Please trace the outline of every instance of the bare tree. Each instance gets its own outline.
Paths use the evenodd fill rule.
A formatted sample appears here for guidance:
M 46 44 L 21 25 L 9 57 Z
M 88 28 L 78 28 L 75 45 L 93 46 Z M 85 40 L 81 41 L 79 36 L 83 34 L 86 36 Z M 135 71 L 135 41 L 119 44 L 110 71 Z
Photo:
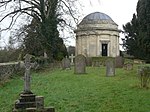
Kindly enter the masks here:
M 53 5 L 57 4 L 57 12 L 59 15 L 60 16 L 65 15 L 69 16 L 68 15 L 72 17 L 75 23 L 77 23 L 78 19 L 75 16 L 76 10 L 74 6 L 76 5 L 74 3 L 78 1 L 76 0 L 1 0 L 0 3 L 0 13 L 1 11 L 0 18 L 0 22 L 5 21 L 3 20 L 7 18 L 11 19 L 10 22 L 9 27 L 5 28 L 8 29 L 10 29 L 15 23 L 20 16 L 24 15 L 24 14 L 34 18 L 39 22 L 43 22 L 46 18 L 48 18 L 51 12 L 52 8 Z M 67 24 L 70 25 L 70 24 L 64 21 L 66 25 Z M 4 30 L 6 29 L 1 29 Z
M 73 29 L 72 25 L 78 23 L 78 17 L 76 16 L 77 10 L 74 6 L 75 6 L 75 2 L 77 2 L 77 0 L 1 0 L 0 3 L 0 23 L 6 20 L 7 19 L 9 19 L 9 25 L 5 28 L 1 29 L 1 31 L 8 30 L 12 28 L 17 22 L 21 16 L 27 16 L 29 21 L 33 18 L 34 18 L 39 25 L 40 30 L 42 38 L 41 39 L 43 43 L 43 45 L 46 45 L 48 49 L 48 47 L 53 48 L 55 39 L 52 39 L 56 36 L 58 36 L 57 27 L 58 25 L 62 27 L 66 26 Z M 74 23 L 72 23 L 72 20 L 67 18 L 71 18 L 70 17 L 72 18 Z M 55 26 L 53 27 L 50 26 L 55 23 Z M 55 33 L 53 36 L 52 34 L 55 32 Z M 49 49 L 50 51 L 53 49 Z

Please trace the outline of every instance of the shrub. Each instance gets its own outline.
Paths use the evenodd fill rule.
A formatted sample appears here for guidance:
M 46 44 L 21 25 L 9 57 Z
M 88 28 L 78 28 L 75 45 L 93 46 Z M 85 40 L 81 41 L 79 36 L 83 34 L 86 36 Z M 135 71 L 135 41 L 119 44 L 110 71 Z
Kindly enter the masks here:
M 148 88 L 148 86 L 150 78 L 150 66 L 139 66 L 139 71 L 140 79 L 141 87 L 144 88 Z
M 106 60 L 109 59 L 115 60 L 116 59 L 112 57 L 108 57 L 102 56 L 104 57 L 92 57 L 92 62 L 96 62 L 95 61 L 97 62 L 101 62 L 102 65 L 105 65 Z

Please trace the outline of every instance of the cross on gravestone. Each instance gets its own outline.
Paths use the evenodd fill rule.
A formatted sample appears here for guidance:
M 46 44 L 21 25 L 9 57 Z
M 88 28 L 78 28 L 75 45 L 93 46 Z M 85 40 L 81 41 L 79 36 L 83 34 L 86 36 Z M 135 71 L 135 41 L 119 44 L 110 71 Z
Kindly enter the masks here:
M 30 76 L 31 62 L 30 64 L 31 55 L 27 54 L 25 56 L 25 65 L 24 63 L 25 69 L 24 84 L 24 90 L 20 95 L 20 97 L 17 101 L 16 99 L 15 106 L 12 111 L 15 112 L 55 112 L 55 109 L 52 107 L 45 108 L 44 105 L 44 98 L 41 96 L 37 96 L 30 91 Z
M 71 59 L 71 65 L 74 65 L 74 59 L 75 57 L 72 53 L 71 56 L 68 57 Z
M 31 65 L 30 60 L 31 56 L 28 54 L 26 54 L 25 57 L 25 69 L 24 82 L 24 93 L 31 93 L 30 86 L 30 77 L 31 79 L 30 73 Z

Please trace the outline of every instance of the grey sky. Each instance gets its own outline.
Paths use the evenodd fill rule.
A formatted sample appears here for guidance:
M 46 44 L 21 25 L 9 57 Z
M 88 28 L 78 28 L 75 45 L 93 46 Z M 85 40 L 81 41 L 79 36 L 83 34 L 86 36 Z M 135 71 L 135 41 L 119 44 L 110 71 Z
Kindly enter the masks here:
M 84 15 L 80 18 L 82 18 L 90 13 L 98 11 L 98 12 L 102 12 L 110 16 L 114 21 L 115 22 L 118 24 L 119 29 L 122 29 L 122 25 L 126 24 L 128 22 L 132 19 L 133 13 L 136 13 L 136 7 L 138 0 L 80 0 L 81 4 L 85 7 L 82 7 L 82 12 L 80 12 Z M 71 43 L 66 43 L 70 45 L 75 45 L 75 40 L 71 40 Z M 123 36 L 121 33 L 120 35 L 121 39 Z M 120 42 L 121 44 L 121 40 L 120 38 Z
M 83 17 L 93 12 L 96 12 L 97 11 L 105 13 L 111 17 L 114 21 L 115 22 L 118 24 L 119 29 L 122 29 L 122 25 L 125 24 L 131 20 L 132 18 L 133 13 L 136 13 L 136 7 L 138 0 L 79 0 L 81 3 L 83 7 L 82 6 L 82 11 L 80 12 L 82 15 L 80 19 L 80 21 L 81 21 Z M 73 45 L 74 47 L 75 43 L 75 40 L 73 39 L 69 39 L 69 42 L 65 43 L 68 45 Z M 9 36 L 9 32 L 5 32 L 3 35 L 3 37 L 7 37 Z M 1 40 L 1 44 L 2 42 L 4 45 L 4 41 L 8 39 L 6 38 L 5 38 Z M 121 38 L 122 37 L 124 36 L 120 34 Z

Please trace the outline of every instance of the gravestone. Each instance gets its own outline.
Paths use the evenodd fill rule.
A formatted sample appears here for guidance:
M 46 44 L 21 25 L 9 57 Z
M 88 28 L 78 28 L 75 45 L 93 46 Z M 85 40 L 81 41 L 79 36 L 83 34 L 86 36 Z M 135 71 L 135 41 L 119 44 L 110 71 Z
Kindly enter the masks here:
M 45 50 L 44 53 L 44 57 L 43 55 L 44 59 L 44 65 L 48 65 L 48 56 Z
M 66 57 L 67 58 L 63 58 L 62 61 L 62 68 L 63 70 L 67 69 L 71 69 L 71 67 L 70 60 Z
M 106 61 L 106 76 L 115 76 L 115 65 L 113 60 L 109 59 L 107 60 Z
M 16 112 L 38 112 L 36 111 L 41 112 L 55 112 L 55 110 L 53 107 L 51 108 L 52 107 L 48 108 L 52 110 L 50 111 L 46 111 L 48 110 L 44 108 L 44 98 L 42 97 L 37 96 L 31 92 L 30 84 L 31 80 L 30 82 L 31 78 L 31 72 L 30 74 L 31 65 L 30 61 L 31 55 L 27 54 L 26 53 L 25 60 L 25 65 L 24 63 L 25 67 L 24 82 L 24 90 L 25 91 L 21 92 L 20 97 L 18 100 L 16 100 L 14 109 L 11 111 Z
M 45 50 L 44 52 L 44 58 L 46 58 L 47 60 L 48 56 L 46 52 Z
M 124 69 L 127 70 L 133 70 L 133 63 L 128 63 L 124 64 Z
M 96 60 L 92 62 L 92 67 L 100 67 L 102 64 L 100 61 Z
M 74 65 L 74 59 L 75 57 L 72 53 L 70 57 L 69 55 L 69 57 L 71 61 L 71 65 Z
M 122 68 L 124 64 L 124 60 L 123 57 L 119 56 L 115 58 L 115 67 L 118 68 Z
M 75 62 L 74 73 L 77 74 L 85 74 L 86 72 L 86 60 L 85 56 L 80 54 L 81 55 L 77 55 L 75 58 Z
M 90 57 L 86 57 L 86 65 L 88 66 L 92 66 L 92 58 Z

